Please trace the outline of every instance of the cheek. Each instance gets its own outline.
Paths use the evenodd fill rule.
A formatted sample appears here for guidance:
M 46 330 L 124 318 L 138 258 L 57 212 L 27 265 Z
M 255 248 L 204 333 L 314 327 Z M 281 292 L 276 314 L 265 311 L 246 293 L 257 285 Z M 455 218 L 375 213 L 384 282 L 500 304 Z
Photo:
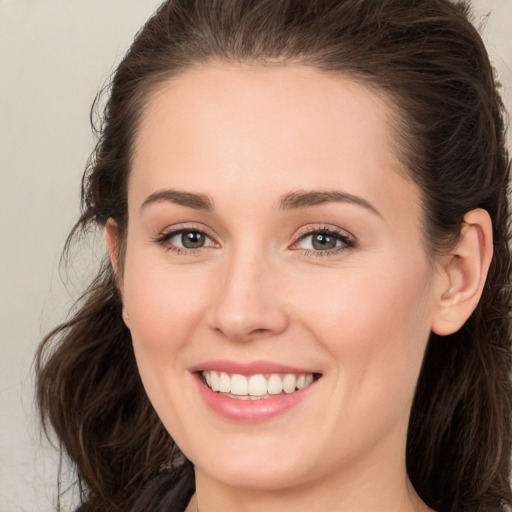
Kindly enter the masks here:
M 141 251 L 134 252 L 127 255 L 124 276 L 124 301 L 129 314 L 129 326 L 138 369 L 146 392 L 157 413 L 165 425 L 173 428 L 173 434 L 179 439 L 186 439 L 187 428 L 183 424 L 179 411 L 187 410 L 190 406 L 185 395 L 180 392 L 171 392 L 183 387 L 183 378 L 188 379 L 186 358 L 187 348 L 191 339 L 198 338 L 195 334 L 203 316 L 203 305 L 205 301 L 205 275 L 198 272 L 189 272 L 179 267 L 174 269 L 164 262 L 158 261 Z
M 386 432 L 405 432 L 424 352 L 430 331 L 429 310 L 430 272 L 428 266 L 388 264 L 381 260 L 382 265 L 360 271 L 341 272 L 338 280 L 328 280 L 323 287 L 309 286 L 310 294 L 300 294 L 296 298 L 302 312 L 298 312 L 306 329 L 313 334 L 317 343 L 321 343 L 330 360 L 329 375 L 333 376 L 332 397 L 337 397 L 331 404 L 331 414 L 324 417 L 325 436 L 333 434 L 349 455 L 357 453 L 365 443 L 382 439 Z M 334 453 L 327 452 L 324 457 L 335 457 Z
M 404 329 L 410 328 L 414 331 L 423 324 L 428 323 L 430 282 L 428 268 L 415 266 L 408 268 L 397 263 L 397 265 L 378 265 L 373 268 L 351 269 L 343 269 L 327 276 L 326 280 L 316 279 L 315 283 L 306 284 L 293 292 L 297 303 L 301 303 L 303 311 L 302 318 L 313 320 L 318 319 L 318 325 L 326 334 L 339 332 L 347 335 L 346 339 L 358 339 L 366 333 L 391 332 L 399 333 Z M 372 336 L 376 343 L 384 343 L 384 339 Z M 301 293 L 300 289 L 307 289 L 309 293 Z
M 184 356 L 188 343 L 193 339 L 203 316 L 206 289 L 204 272 L 188 272 L 181 267 L 173 268 L 167 263 L 156 259 L 143 251 L 133 251 L 133 254 L 127 254 L 124 277 L 124 300 L 129 316 L 129 326 L 138 367 L 144 386 L 157 412 L 167 411 L 167 413 L 179 407 L 177 402 L 170 409 L 165 390 L 176 389 L 176 382 L 186 374 Z M 180 398 L 173 395 L 172 400 Z
M 406 401 L 411 398 L 419 372 L 430 331 L 431 270 L 427 262 L 412 258 L 414 262 L 398 260 L 396 256 L 386 260 L 383 256 L 374 266 L 357 269 L 346 269 L 339 271 L 335 279 L 331 277 L 323 282 L 317 281 L 323 286 L 308 286 L 309 294 L 294 293 L 301 310 L 298 314 L 307 329 L 315 334 L 316 339 L 320 340 L 329 354 L 333 366 L 339 371 L 344 390 L 359 393 L 366 392 L 370 395 L 382 392 L 400 392 Z M 386 390 L 382 390 L 384 381 Z
M 164 262 L 153 261 L 141 254 L 127 259 L 124 282 L 125 304 L 130 316 L 130 327 L 133 338 L 143 340 L 144 344 L 158 351 L 169 351 L 170 345 L 179 344 L 183 339 L 183 334 L 192 330 L 201 316 L 202 308 L 205 298 L 205 278 L 204 273 L 188 272 L 178 267 L 174 269 Z

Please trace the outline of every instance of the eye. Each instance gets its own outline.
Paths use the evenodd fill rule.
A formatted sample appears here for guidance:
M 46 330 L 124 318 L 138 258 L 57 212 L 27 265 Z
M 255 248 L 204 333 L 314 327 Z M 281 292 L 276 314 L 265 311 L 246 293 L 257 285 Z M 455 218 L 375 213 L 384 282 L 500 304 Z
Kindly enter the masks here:
M 176 245 L 180 244 L 185 248 L 190 249 L 194 249 L 199 248 L 204 246 L 207 238 L 205 234 L 201 232 L 197 231 L 182 231 L 181 233 L 177 234 L 170 239 L 170 242 Z
M 354 240 L 344 233 L 330 228 L 310 229 L 306 233 L 301 234 L 299 239 L 292 245 L 291 249 L 306 251 L 306 254 L 325 255 L 336 253 L 355 246 Z
M 157 243 L 163 245 L 166 249 L 178 252 L 185 252 L 197 250 L 208 247 L 215 246 L 215 242 L 202 230 L 191 228 L 170 231 L 162 235 L 155 240 Z

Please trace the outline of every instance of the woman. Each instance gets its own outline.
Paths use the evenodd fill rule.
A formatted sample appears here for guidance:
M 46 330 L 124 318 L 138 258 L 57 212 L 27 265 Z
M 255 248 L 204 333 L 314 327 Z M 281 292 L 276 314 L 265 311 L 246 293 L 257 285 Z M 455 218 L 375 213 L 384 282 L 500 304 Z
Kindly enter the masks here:
M 445 0 L 342 0 L 166 1 L 142 29 L 114 76 L 97 147 L 83 182 L 83 213 L 69 239 L 93 226 L 104 227 L 109 257 L 68 321 L 46 336 L 37 355 L 38 397 L 44 426 L 53 428 L 76 468 L 85 511 L 225 511 L 234 510 L 411 511 L 499 510 L 512 502 L 508 473 L 510 462 L 510 264 L 507 199 L 509 161 L 504 144 L 502 106 L 482 41 L 468 20 L 468 7 Z

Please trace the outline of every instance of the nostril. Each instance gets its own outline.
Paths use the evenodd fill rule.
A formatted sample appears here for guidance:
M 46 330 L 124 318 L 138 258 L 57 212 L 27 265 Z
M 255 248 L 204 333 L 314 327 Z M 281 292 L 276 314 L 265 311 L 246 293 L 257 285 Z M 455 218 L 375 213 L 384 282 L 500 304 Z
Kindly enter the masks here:
M 231 334 L 230 338 L 231 337 L 241 337 L 249 339 L 266 335 L 270 335 L 274 332 L 270 329 L 264 328 L 257 328 L 250 330 L 246 333 L 238 336 L 232 332 L 227 328 L 225 332 L 221 327 L 214 327 L 214 331 L 219 334 L 223 335 L 227 335 Z
M 258 328 L 251 331 L 251 334 L 262 334 L 270 332 L 270 330 L 268 329 L 262 328 Z

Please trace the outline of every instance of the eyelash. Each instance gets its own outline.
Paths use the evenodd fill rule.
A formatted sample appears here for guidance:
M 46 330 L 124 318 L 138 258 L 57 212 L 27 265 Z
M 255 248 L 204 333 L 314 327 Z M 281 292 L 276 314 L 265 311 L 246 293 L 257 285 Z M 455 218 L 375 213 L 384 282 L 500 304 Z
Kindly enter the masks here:
M 212 237 L 208 235 L 207 231 L 202 227 L 192 225 L 192 226 L 181 227 L 161 234 L 156 238 L 155 237 L 154 242 L 162 246 L 166 251 L 170 251 L 179 254 L 189 254 L 200 255 L 204 249 L 208 249 L 208 247 L 200 247 L 196 249 L 190 249 L 179 247 L 168 242 L 176 236 L 185 233 L 199 233 L 204 235 L 209 240 L 213 241 Z
M 297 234 L 297 238 L 290 246 L 290 250 L 300 250 L 305 256 L 322 257 L 340 253 L 356 246 L 354 239 L 342 231 L 326 226 L 313 226 L 304 228 Z M 163 233 L 154 239 L 154 242 L 164 247 L 165 250 L 173 252 L 177 254 L 190 254 L 199 255 L 211 246 L 205 246 L 194 249 L 181 248 L 168 242 L 173 238 L 184 233 L 198 233 L 203 235 L 208 239 L 216 244 L 212 237 L 201 227 L 187 226 Z M 301 249 L 296 246 L 302 241 L 312 236 L 319 234 L 333 237 L 342 244 L 331 249 L 321 250 Z
M 345 232 L 329 226 L 321 225 L 323 226 L 311 226 L 301 229 L 296 240 L 290 247 L 294 250 L 301 250 L 305 256 L 322 257 L 338 254 L 355 247 L 355 240 Z M 335 247 L 331 249 L 321 250 L 317 250 L 294 248 L 296 246 L 302 241 L 314 235 L 323 235 L 330 236 L 341 242 L 340 246 Z

